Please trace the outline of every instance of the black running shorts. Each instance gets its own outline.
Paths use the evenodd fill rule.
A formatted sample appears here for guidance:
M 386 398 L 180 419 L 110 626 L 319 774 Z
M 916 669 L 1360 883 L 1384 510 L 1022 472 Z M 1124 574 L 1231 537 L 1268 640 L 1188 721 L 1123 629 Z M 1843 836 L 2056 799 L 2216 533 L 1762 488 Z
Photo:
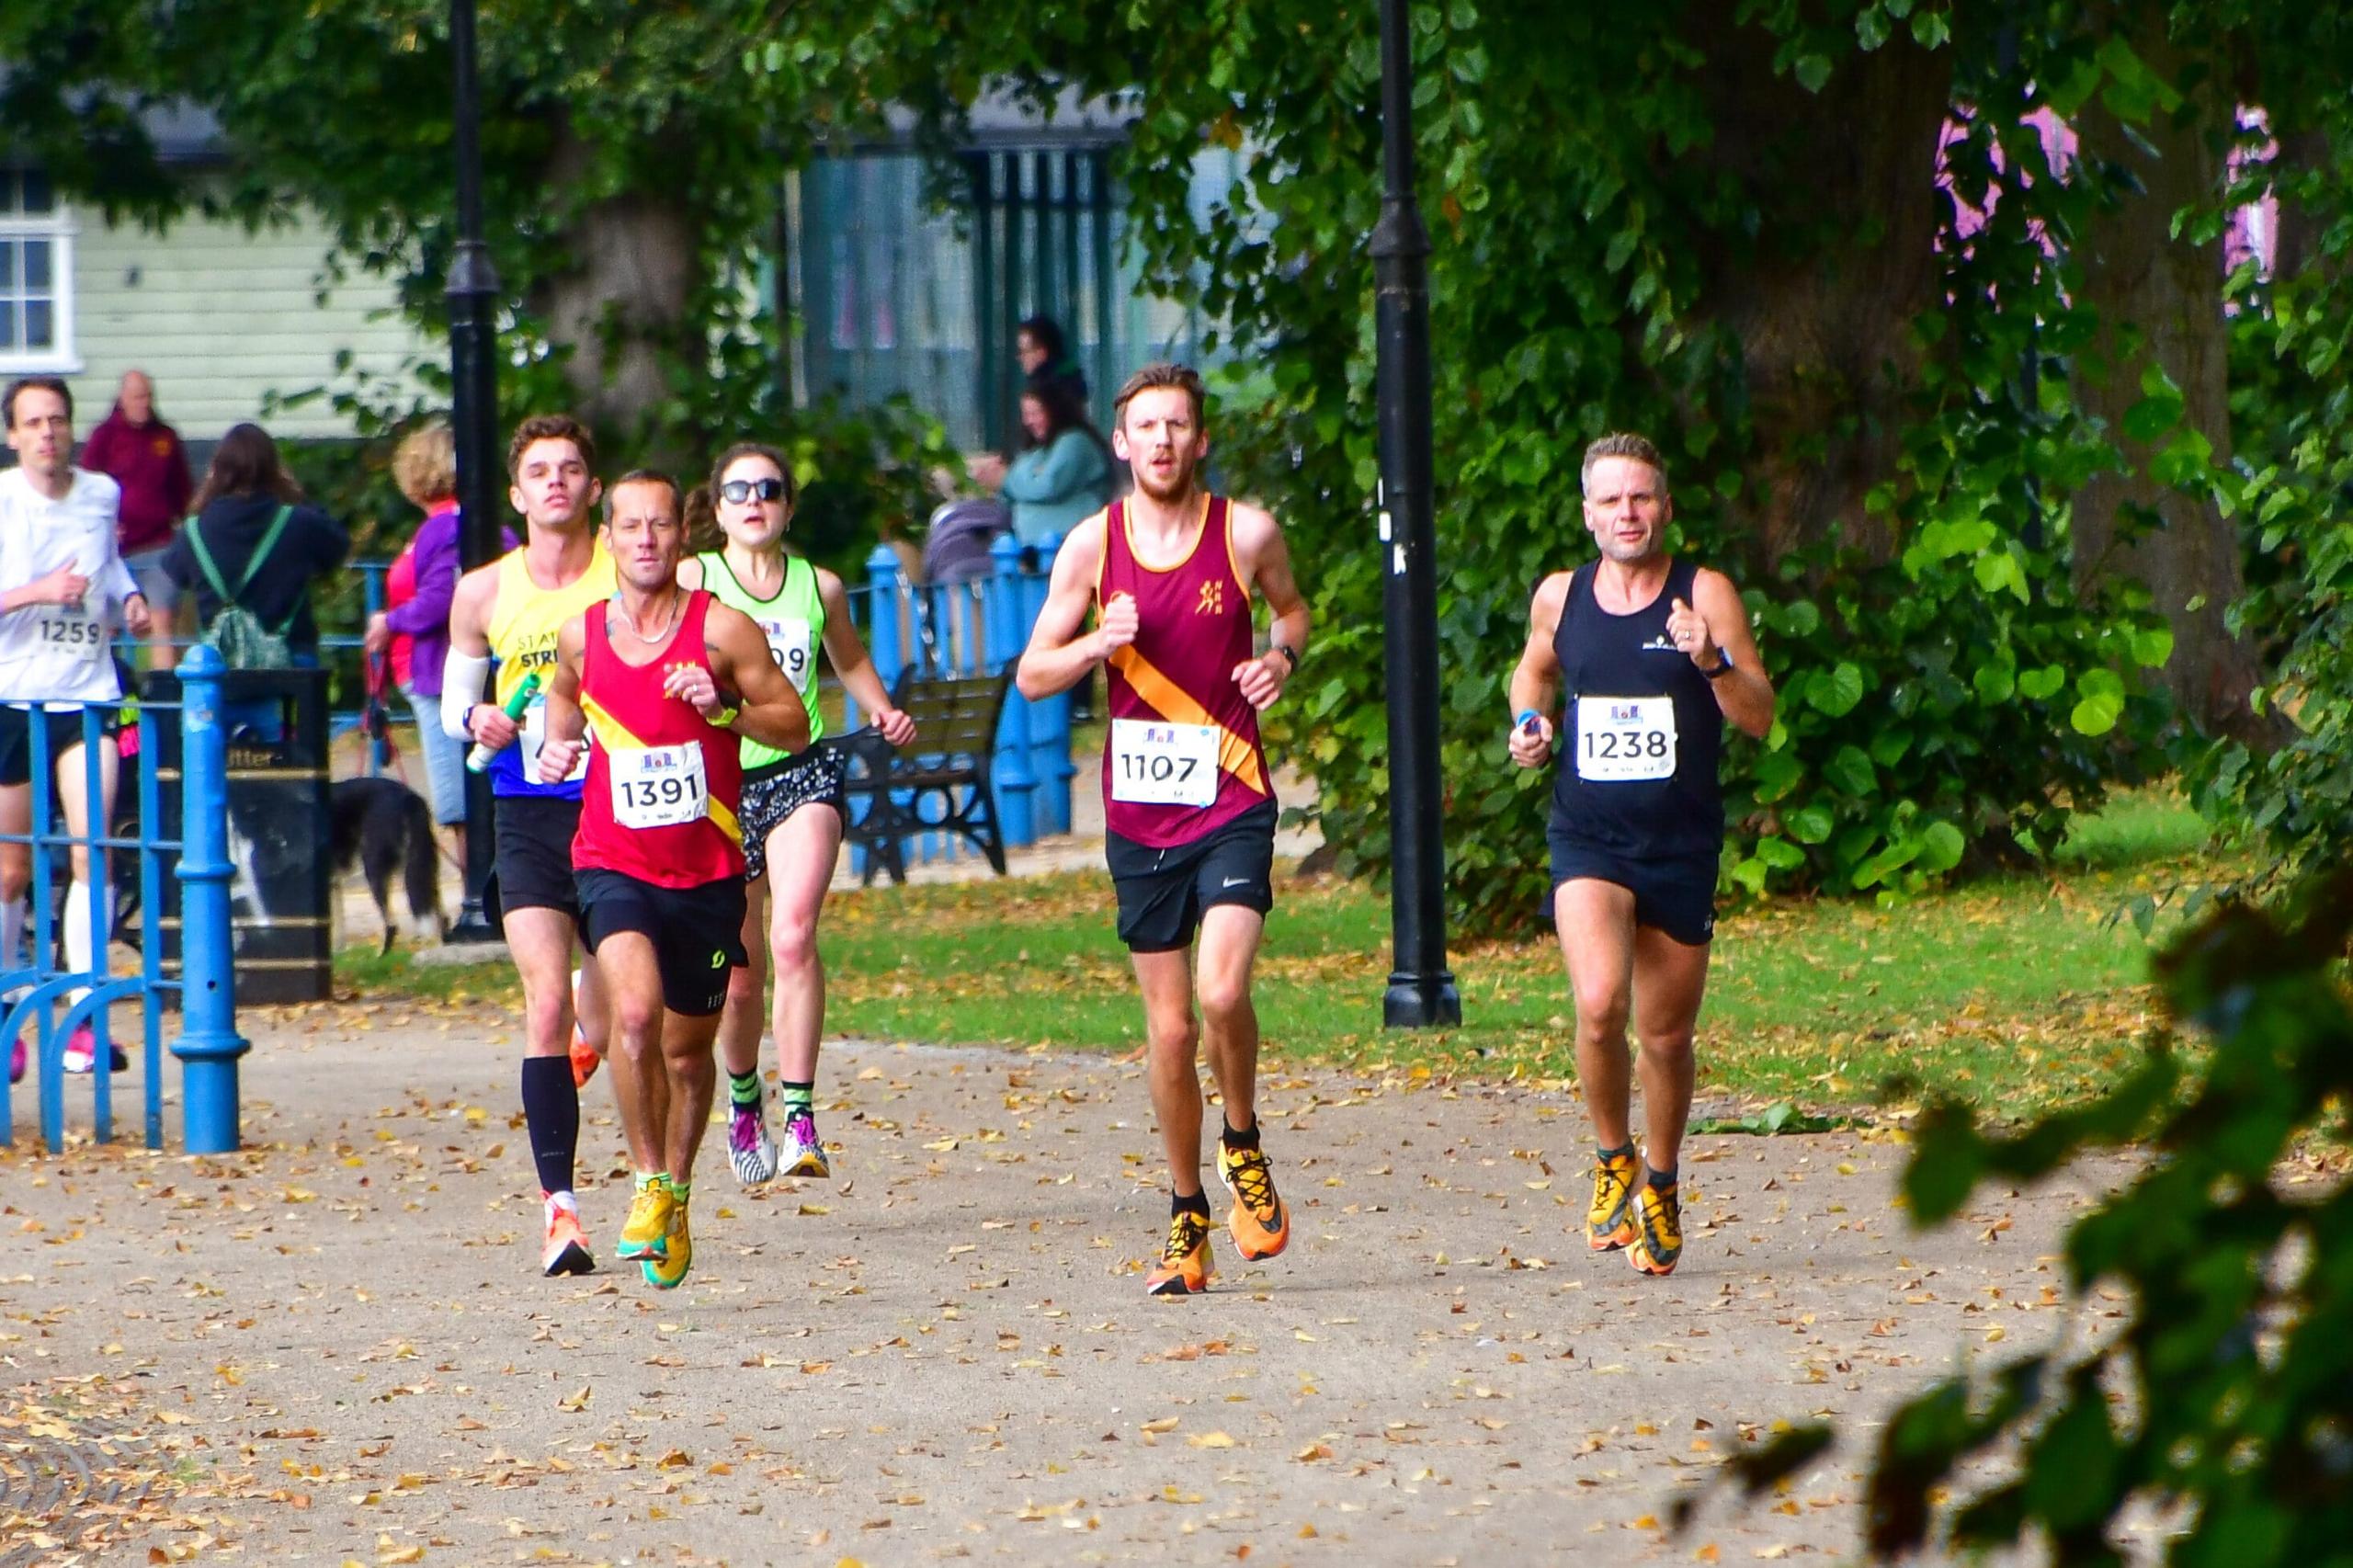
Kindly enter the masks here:
M 577 872 L 585 945 L 593 955 L 607 937 L 618 932 L 640 933 L 652 940 L 660 971 L 665 1008 L 681 1016 L 708 1017 L 722 1010 L 730 971 L 748 961 L 740 937 L 746 907 L 745 883 L 734 876 L 687 889 L 664 888 L 601 867 Z
M 558 909 L 577 923 L 581 913 L 573 870 L 573 846 L 582 808 L 576 799 L 505 795 L 495 800 L 494 813 L 494 867 L 498 907 L 502 913 L 526 907 Z
M 1190 844 L 1160 850 L 1114 834 L 1107 835 L 1107 858 L 1119 902 L 1119 937 L 1133 952 L 1153 953 L 1186 949 L 1193 941 L 1204 910 L 1215 904 L 1233 903 L 1265 915 L 1272 906 L 1271 869 L 1278 806 L 1270 800 Z
M 765 876 L 767 837 L 802 806 L 829 805 L 846 816 L 844 789 L 846 764 L 841 753 L 830 745 L 814 745 L 744 777 L 739 814 L 748 881 Z
M 1631 857 L 1548 831 L 1552 889 L 1570 880 L 1597 880 L 1626 888 L 1635 895 L 1635 925 L 1657 929 L 1686 947 L 1707 945 L 1712 938 L 1718 862 L 1715 857 Z M 1552 919 L 1552 897 L 1547 894 L 1545 916 Z
M 0 704 L 0 787 L 22 786 L 30 782 L 32 764 L 30 731 L 33 713 L 28 708 Z M 80 709 L 66 710 L 41 710 L 40 717 L 47 734 L 49 761 L 54 777 L 55 765 L 68 748 L 80 748 L 83 744 L 83 718 Z M 112 735 L 119 726 L 119 710 L 109 709 L 101 711 L 99 729 L 102 735 Z

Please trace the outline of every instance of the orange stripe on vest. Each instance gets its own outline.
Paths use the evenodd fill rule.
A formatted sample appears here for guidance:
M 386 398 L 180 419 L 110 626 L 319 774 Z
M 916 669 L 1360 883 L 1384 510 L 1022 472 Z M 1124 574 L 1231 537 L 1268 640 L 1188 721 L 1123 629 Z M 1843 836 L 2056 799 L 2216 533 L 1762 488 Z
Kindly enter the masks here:
M 1254 746 L 1221 724 L 1193 698 L 1128 644 L 1113 650 L 1108 662 L 1118 670 L 1138 695 L 1170 722 L 1207 726 L 1216 730 L 1219 740 L 1221 767 L 1260 795 L 1269 794 Z

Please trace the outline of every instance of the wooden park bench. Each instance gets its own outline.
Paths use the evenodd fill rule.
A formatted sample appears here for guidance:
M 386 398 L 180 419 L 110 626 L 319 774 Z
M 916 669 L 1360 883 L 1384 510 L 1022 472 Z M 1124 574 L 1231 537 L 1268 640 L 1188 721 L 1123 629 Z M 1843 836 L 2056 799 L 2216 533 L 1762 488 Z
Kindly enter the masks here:
M 962 676 L 928 673 L 911 665 L 897 680 L 892 700 L 917 724 L 917 738 L 907 752 L 893 747 L 871 726 L 824 741 L 845 758 L 846 837 L 867 853 L 862 881 L 870 887 L 878 869 L 888 869 L 895 885 L 906 881 L 905 839 L 924 834 L 957 834 L 980 848 L 998 875 L 1006 875 L 1007 863 L 990 777 L 998 728 L 1013 673 Z M 935 810 L 924 810 L 926 796 L 937 797 Z M 862 815 L 853 802 L 866 801 Z

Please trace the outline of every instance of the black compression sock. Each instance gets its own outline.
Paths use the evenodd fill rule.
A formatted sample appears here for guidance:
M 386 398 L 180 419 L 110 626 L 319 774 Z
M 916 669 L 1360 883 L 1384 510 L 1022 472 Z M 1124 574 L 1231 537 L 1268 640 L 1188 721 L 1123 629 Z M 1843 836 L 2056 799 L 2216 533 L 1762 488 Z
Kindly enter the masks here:
M 729 1098 L 732 1106 L 745 1108 L 757 1108 L 762 1102 L 762 1090 L 759 1073 L 756 1066 L 751 1071 L 742 1074 L 728 1072 Z
M 1608 1161 L 1632 1157 L 1635 1146 L 1630 1142 L 1622 1146 L 1615 1148 L 1602 1147 L 1598 1149 L 1598 1154 L 1601 1160 Z
M 1211 1212 L 1205 1190 L 1197 1190 L 1193 1195 L 1180 1197 L 1172 1191 L 1171 1218 L 1177 1214 L 1189 1211 L 1205 1219 L 1209 1217 Z
M 1653 1169 L 1647 1173 L 1647 1185 L 1654 1188 L 1664 1188 L 1677 1186 L 1677 1171 L 1674 1167 L 1664 1170 Z
M 549 1194 L 572 1190 L 579 1120 L 579 1099 L 566 1056 L 528 1056 L 522 1062 L 521 1094 L 535 1165 L 541 1188 Z
M 1252 1127 L 1246 1131 L 1237 1131 L 1228 1123 L 1223 1125 L 1221 1136 L 1225 1147 L 1235 1149 L 1257 1149 L 1260 1145 L 1260 1130 L 1255 1119 Z

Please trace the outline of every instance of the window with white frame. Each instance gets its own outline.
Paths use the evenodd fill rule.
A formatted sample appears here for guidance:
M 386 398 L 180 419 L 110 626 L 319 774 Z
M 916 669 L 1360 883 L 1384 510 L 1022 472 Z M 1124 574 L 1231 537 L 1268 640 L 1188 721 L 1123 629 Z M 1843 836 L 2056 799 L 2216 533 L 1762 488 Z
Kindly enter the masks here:
M 78 369 L 73 351 L 72 224 L 47 176 L 39 170 L 0 166 L 0 372 Z

